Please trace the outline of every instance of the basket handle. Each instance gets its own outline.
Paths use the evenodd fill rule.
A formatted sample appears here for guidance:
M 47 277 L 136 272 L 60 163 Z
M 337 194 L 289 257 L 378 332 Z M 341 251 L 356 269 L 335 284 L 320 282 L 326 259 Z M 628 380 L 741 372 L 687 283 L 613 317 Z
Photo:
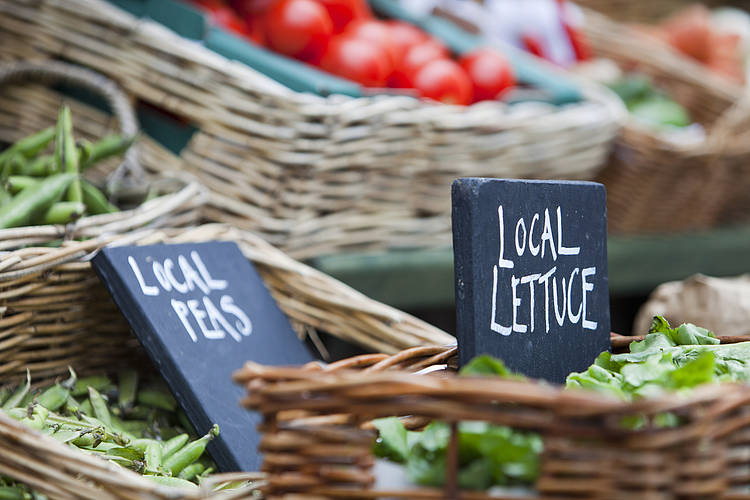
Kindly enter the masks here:
M 750 118 L 750 88 L 746 88 L 738 99 L 721 114 L 714 124 L 707 139 L 709 144 L 714 147 L 713 150 L 721 150 L 735 139 L 739 135 L 747 132 Z
M 135 136 L 139 129 L 135 113 L 127 96 L 114 82 L 100 74 L 82 67 L 58 61 L 18 61 L 0 64 L 0 85 L 29 81 L 48 83 L 63 82 L 92 91 L 104 98 L 118 122 L 121 133 L 127 136 Z M 146 175 L 138 160 L 138 153 L 137 144 L 133 144 L 126 152 L 123 161 L 109 177 L 108 186 L 118 185 L 128 172 L 136 179 L 141 179 Z

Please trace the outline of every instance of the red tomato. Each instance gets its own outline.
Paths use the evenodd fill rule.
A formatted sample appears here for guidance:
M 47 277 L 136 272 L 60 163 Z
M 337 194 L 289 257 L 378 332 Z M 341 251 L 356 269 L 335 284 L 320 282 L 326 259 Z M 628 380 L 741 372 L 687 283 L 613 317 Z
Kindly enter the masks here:
M 248 31 L 245 21 L 236 14 L 230 7 L 225 6 L 221 6 L 209 11 L 209 16 L 213 22 L 229 31 L 242 36 L 246 36 Z
M 472 97 L 472 83 L 462 68 L 456 63 L 449 59 L 439 59 L 426 63 L 414 76 L 414 87 L 424 97 L 448 104 L 465 105 L 470 104 Z
M 395 88 L 412 88 L 414 76 L 419 69 L 427 63 L 434 60 L 447 58 L 449 54 L 446 47 L 433 39 L 429 39 L 426 41 L 414 46 L 407 51 L 395 69 L 389 81 L 389 86 Z
M 384 49 L 388 55 L 392 67 L 396 67 L 402 56 L 398 48 L 393 42 L 390 37 L 390 31 L 389 27 L 385 22 L 373 19 L 353 22 L 349 24 L 344 34 L 348 36 L 354 37 L 365 40 L 378 45 Z
M 388 56 L 382 47 L 367 40 L 349 36 L 340 35 L 332 39 L 321 62 L 321 68 L 331 73 L 356 82 L 369 87 L 384 87 L 387 79 L 392 70 Z
M 266 41 L 269 47 L 278 52 L 310 62 L 318 62 L 325 51 L 333 31 L 333 24 L 325 8 L 314 0 L 275 0 L 270 6 L 265 16 L 265 27 Z
M 264 20 L 262 15 L 248 15 L 245 19 L 247 28 L 246 33 L 248 38 L 259 45 L 265 45 L 266 39 L 264 28 Z
M 365 0 L 318 0 L 328 12 L 332 20 L 334 28 L 334 33 L 340 33 L 344 31 L 351 22 L 355 21 L 368 19 L 372 18 L 372 13 L 368 5 Z
M 479 48 L 464 55 L 458 62 L 469 77 L 473 86 L 473 102 L 495 99 L 504 91 L 515 84 L 512 68 L 505 57 L 496 50 L 489 48 Z
M 396 45 L 401 54 L 405 54 L 411 47 L 426 41 L 430 38 L 425 32 L 415 26 L 402 21 L 393 20 L 387 22 L 392 42 Z
M 229 0 L 228 3 L 232 9 L 234 9 L 239 15 L 247 20 L 247 16 L 263 14 L 268 8 L 272 2 L 272 0 Z

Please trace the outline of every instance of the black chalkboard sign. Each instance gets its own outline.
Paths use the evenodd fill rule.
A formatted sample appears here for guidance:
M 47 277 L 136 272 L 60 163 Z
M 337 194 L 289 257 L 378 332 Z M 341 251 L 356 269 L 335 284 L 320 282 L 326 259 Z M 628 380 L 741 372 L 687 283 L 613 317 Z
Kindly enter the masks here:
M 220 426 L 220 435 L 207 448 L 221 471 L 258 471 L 261 459 L 257 453 L 259 416 L 240 407 L 239 402 L 246 392 L 232 381 L 231 374 L 249 360 L 272 365 L 299 365 L 314 359 L 306 346 L 299 340 L 252 265 L 233 242 L 208 242 L 189 244 L 113 247 L 102 249 L 93 259 L 93 266 L 199 434 L 205 434 L 214 422 Z
M 529 376 L 562 383 L 568 373 L 586 368 L 599 353 L 609 348 L 610 319 L 607 265 L 605 188 L 600 184 L 589 182 L 514 180 L 466 178 L 456 180 L 452 187 L 452 206 L 459 360 L 462 364 L 479 354 L 489 354 L 501 359 L 513 370 Z

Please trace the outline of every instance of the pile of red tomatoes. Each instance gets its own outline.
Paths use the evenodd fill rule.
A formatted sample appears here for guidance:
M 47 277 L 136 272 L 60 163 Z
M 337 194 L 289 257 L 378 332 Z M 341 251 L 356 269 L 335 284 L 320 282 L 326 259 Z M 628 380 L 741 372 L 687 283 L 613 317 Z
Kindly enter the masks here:
M 403 89 L 408 93 L 448 104 L 465 105 L 480 101 L 496 99 L 516 83 L 511 65 L 501 53 L 491 48 L 481 48 L 454 59 L 445 45 L 413 25 L 395 20 L 384 21 L 375 18 L 365 0 L 204 0 L 192 0 L 208 12 L 214 22 L 278 53 L 300 60 L 330 73 L 356 82 L 366 87 Z

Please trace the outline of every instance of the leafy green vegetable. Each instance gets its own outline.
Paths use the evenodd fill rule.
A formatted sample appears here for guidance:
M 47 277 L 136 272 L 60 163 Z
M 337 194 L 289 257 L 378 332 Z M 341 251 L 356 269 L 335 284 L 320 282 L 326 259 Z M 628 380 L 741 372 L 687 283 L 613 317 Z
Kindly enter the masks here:
M 479 375 L 494 375 L 502 377 L 506 377 L 514 375 L 511 372 L 502 361 L 489 355 L 479 355 L 468 362 L 459 372 L 460 375 L 468 376 Z
M 458 424 L 459 462 L 458 480 L 460 488 L 484 490 L 494 485 L 528 484 L 534 482 L 539 472 L 539 458 L 542 448 L 542 438 L 536 434 L 516 431 L 508 427 L 494 425 L 483 422 L 467 421 Z M 445 484 L 448 449 L 451 437 L 451 427 L 443 422 L 432 422 L 421 432 L 407 431 L 399 418 L 392 417 L 374 420 L 373 424 L 380 432 L 374 447 L 375 456 L 389 459 L 405 465 L 408 477 L 416 484 L 439 487 Z M 509 378 L 524 378 L 511 372 L 500 360 L 487 356 L 478 356 L 461 370 L 460 375 L 488 375 Z
M 372 423 L 379 432 L 379 436 L 375 444 L 375 452 L 376 456 L 387 458 L 399 463 L 403 463 L 407 460 L 410 446 L 407 443 L 407 432 L 401 421 L 395 417 L 375 419 Z
M 690 324 L 684 324 L 672 329 L 664 318 L 657 316 L 653 320 L 649 334 L 642 341 L 631 343 L 629 353 L 618 354 L 602 353 L 587 371 L 569 374 L 565 386 L 598 390 L 609 393 L 625 400 L 658 395 L 666 391 L 683 391 L 702 384 L 726 381 L 746 381 L 750 379 L 750 342 L 721 345 L 713 333 L 706 329 Z

